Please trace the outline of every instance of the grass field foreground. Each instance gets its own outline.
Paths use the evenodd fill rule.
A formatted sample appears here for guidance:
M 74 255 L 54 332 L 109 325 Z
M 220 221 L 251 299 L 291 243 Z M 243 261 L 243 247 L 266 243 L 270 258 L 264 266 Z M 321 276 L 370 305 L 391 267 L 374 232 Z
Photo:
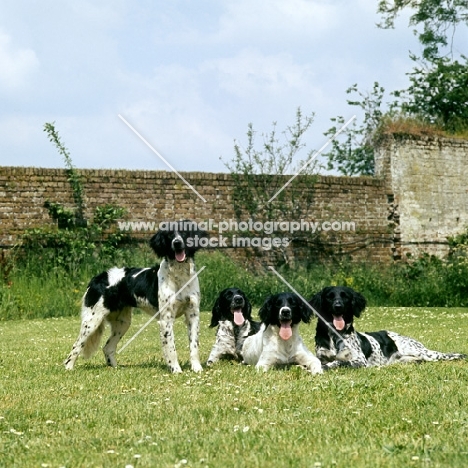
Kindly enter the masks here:
M 162 360 L 157 323 L 152 323 L 117 357 L 120 365 L 117 369 L 106 368 L 101 351 L 89 361 L 78 360 L 74 371 L 66 373 L 62 363 L 79 331 L 79 317 L 0 322 L 1 371 L 0 394 L 0 466 L 13 467 L 367 467 L 468 467 L 468 365 L 466 361 L 427 363 L 419 365 L 396 365 L 378 369 L 342 369 L 314 377 L 299 368 L 280 369 L 260 374 L 253 368 L 225 360 L 199 374 L 188 371 L 188 349 L 184 322 L 180 319 L 176 325 L 177 346 L 184 373 L 170 376 Z M 432 349 L 468 353 L 468 309 L 369 308 L 358 322 L 358 330 L 390 329 L 417 338 Z M 206 362 L 216 331 L 208 328 L 209 313 L 202 313 L 200 342 L 202 359 Z M 315 322 L 301 327 L 304 340 L 312 350 Z M 149 317 L 137 313 L 124 342 L 132 336 Z

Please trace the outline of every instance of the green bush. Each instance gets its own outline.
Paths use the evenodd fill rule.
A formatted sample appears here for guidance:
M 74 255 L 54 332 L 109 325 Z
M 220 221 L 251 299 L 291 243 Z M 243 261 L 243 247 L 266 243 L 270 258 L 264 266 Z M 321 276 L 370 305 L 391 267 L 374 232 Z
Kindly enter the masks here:
M 113 228 L 113 222 L 125 215 L 125 210 L 117 206 L 111 205 L 100 206 L 96 208 L 92 222 L 75 224 L 75 213 L 56 203 L 45 202 L 45 206 L 49 211 L 51 217 L 57 221 L 57 226 L 28 229 L 22 237 L 21 242 L 16 248 L 16 257 L 19 264 L 31 268 L 39 262 L 41 271 L 61 269 L 70 274 L 77 274 L 81 267 L 98 258 L 102 261 L 117 262 L 125 251 L 120 248 L 124 245 L 132 243 L 130 236 Z

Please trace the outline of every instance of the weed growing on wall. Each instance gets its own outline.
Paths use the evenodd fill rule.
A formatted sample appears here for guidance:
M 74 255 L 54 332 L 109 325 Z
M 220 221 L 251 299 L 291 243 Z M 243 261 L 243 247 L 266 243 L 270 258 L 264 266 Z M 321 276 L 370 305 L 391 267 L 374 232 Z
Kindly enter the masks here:
M 54 123 L 44 123 L 44 131 L 46 132 L 49 139 L 55 146 L 58 151 L 63 157 L 67 172 L 67 178 L 72 189 L 74 201 L 76 205 L 75 216 L 75 221 L 78 226 L 82 226 L 85 225 L 84 210 L 85 206 L 84 201 L 84 189 L 81 177 L 74 166 L 68 149 L 66 148 L 61 139 L 58 132 L 55 127 Z
M 115 221 L 124 217 L 126 213 L 125 209 L 111 204 L 96 207 L 93 218 L 89 221 L 85 217 L 85 192 L 82 178 L 73 165 L 70 153 L 62 141 L 53 123 L 45 123 L 44 129 L 49 139 L 56 147 L 58 151 L 63 157 L 67 171 L 67 178 L 73 192 L 74 208 L 68 208 L 59 203 L 47 200 L 44 205 L 52 219 L 58 222 L 55 226 L 29 229 L 25 232 L 15 254 L 19 263 L 31 266 L 40 260 L 42 272 L 52 269 L 59 269 L 69 273 L 76 274 L 83 264 L 87 263 L 93 257 L 98 255 L 104 259 L 116 259 L 119 255 L 119 246 L 130 242 L 129 235 L 115 228 Z

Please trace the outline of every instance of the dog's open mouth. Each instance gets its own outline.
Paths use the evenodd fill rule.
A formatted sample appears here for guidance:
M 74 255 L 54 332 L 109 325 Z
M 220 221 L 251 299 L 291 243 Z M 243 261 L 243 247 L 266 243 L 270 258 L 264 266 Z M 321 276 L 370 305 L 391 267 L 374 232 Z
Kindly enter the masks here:
M 184 262 L 186 258 L 186 255 L 185 250 L 181 250 L 179 251 L 175 251 L 175 257 L 178 262 Z
M 239 326 L 243 325 L 245 319 L 241 308 L 236 308 L 238 309 L 232 309 L 232 312 L 234 316 L 234 323 Z
M 280 327 L 279 336 L 284 340 L 288 340 L 292 335 L 292 330 L 291 325 L 292 321 L 290 320 L 286 320 L 284 321 L 280 321 Z
M 343 330 L 345 326 L 345 322 L 343 318 L 343 316 L 337 316 L 333 315 L 333 324 L 335 328 L 339 331 Z

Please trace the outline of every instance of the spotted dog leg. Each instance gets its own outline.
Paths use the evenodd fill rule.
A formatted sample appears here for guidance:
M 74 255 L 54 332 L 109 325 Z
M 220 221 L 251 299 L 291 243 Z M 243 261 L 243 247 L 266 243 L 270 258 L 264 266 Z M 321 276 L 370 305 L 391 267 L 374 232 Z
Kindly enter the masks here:
M 199 353 L 199 343 L 198 339 L 199 333 L 199 297 L 196 295 L 191 295 L 188 306 L 185 313 L 189 343 L 191 367 L 192 371 L 196 372 L 200 372 L 203 370 L 200 362 Z
M 129 307 L 122 310 L 122 311 L 110 314 L 108 318 L 111 328 L 111 334 L 104 347 L 103 350 L 107 365 L 113 367 L 117 367 L 117 362 L 115 357 L 117 345 L 129 328 L 131 324 L 131 316 L 132 308 Z
M 174 305 L 170 301 L 160 316 L 159 325 L 160 323 L 160 336 L 164 358 L 172 373 L 181 373 L 182 370 L 179 364 L 175 344 L 174 331 L 173 327 L 174 323 L 175 315 L 173 311 Z M 161 309 L 164 303 L 160 301 Z
M 338 347 L 333 351 L 338 351 L 336 355 L 336 360 L 329 362 L 323 362 L 323 370 L 328 370 L 343 367 L 348 367 L 357 368 L 368 367 L 369 364 L 361 348 L 359 340 L 356 334 L 354 333 L 346 339 L 343 339 L 334 341 L 334 346 Z
M 65 368 L 69 370 L 73 369 L 76 360 L 81 353 L 85 359 L 91 357 L 99 346 L 100 340 L 104 330 L 104 319 L 108 311 L 101 307 L 102 300 L 93 308 L 83 308 L 82 315 L 82 321 L 79 335 L 72 348 L 71 352 L 64 362 Z
M 210 353 L 207 363 L 208 367 L 212 365 L 226 355 L 234 357 L 237 359 L 238 355 L 236 351 L 236 343 L 234 335 L 234 327 L 231 321 L 226 320 L 224 321 L 220 321 L 218 327 L 216 335 L 216 340 L 214 345 Z M 247 321 L 244 323 L 248 323 Z

